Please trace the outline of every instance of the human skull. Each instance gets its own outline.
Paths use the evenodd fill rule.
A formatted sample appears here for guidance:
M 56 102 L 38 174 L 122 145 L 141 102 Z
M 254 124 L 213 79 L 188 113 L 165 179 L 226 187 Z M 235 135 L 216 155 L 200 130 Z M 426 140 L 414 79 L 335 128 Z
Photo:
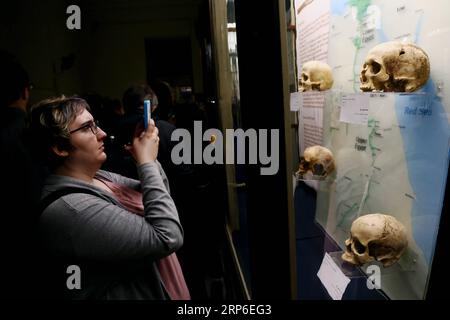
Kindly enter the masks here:
M 425 84 L 428 80 L 430 73 L 430 65 L 429 58 L 425 51 L 414 44 L 397 42 L 393 41 L 380 44 L 375 47 L 368 53 L 360 75 L 361 84 L 360 89 L 365 92 L 379 91 L 388 92 L 414 92 Z
M 303 179 L 305 175 L 309 172 L 315 177 L 323 179 L 329 175 L 335 168 L 334 157 L 331 151 L 321 146 L 313 146 L 305 149 L 304 153 L 300 160 L 299 170 L 296 172 L 296 176 Z
M 375 260 L 381 262 L 384 267 L 388 267 L 398 261 L 408 245 L 407 237 L 405 228 L 397 219 L 392 216 L 377 213 L 361 216 L 352 223 L 351 230 L 351 237 L 345 241 L 346 251 L 342 256 L 343 260 L 352 264 L 360 266 L 364 264 Z
M 301 78 L 299 81 L 299 91 L 301 92 L 308 91 L 312 90 L 321 91 L 327 90 L 331 88 L 333 84 L 333 78 L 332 71 L 329 65 L 323 62 L 317 61 L 309 61 L 303 65 L 302 69 Z

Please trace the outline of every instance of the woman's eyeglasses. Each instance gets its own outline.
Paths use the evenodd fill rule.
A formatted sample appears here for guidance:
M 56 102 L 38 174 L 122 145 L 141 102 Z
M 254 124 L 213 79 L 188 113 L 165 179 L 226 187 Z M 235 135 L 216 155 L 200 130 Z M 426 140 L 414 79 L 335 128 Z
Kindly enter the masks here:
M 97 120 L 93 120 L 76 129 L 69 132 L 71 134 L 72 134 L 78 131 L 89 128 L 95 136 L 98 132 L 99 127 L 99 123 Z

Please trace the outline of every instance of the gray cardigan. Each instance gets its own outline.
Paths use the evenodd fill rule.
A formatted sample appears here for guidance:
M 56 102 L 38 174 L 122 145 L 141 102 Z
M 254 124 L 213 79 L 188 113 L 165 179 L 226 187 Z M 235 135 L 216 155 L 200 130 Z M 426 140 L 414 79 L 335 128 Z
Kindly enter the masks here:
M 53 273 L 60 275 L 60 279 L 54 279 L 56 287 L 63 290 L 64 297 L 79 299 L 91 298 L 106 299 L 166 299 L 168 296 L 154 262 L 158 259 L 167 256 L 181 247 L 183 242 L 183 233 L 175 205 L 169 193 L 166 175 L 157 161 L 138 166 L 139 181 L 131 179 L 109 172 L 100 170 L 97 175 L 116 183 L 141 191 L 143 195 L 144 217 L 129 212 L 108 192 L 79 180 L 65 176 L 51 175 L 46 181 L 42 197 L 65 187 L 81 187 L 95 191 L 96 195 L 73 193 L 60 198 L 48 206 L 41 215 L 38 226 L 38 233 L 46 253 L 51 257 Z M 67 290 L 66 281 L 70 274 L 66 273 L 67 267 L 72 264 L 79 265 L 81 272 L 81 289 Z

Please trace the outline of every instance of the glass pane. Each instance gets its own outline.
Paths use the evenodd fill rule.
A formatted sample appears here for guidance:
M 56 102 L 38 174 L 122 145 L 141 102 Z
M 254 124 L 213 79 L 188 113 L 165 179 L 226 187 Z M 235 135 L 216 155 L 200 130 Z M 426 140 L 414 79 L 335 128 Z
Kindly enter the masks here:
M 362 299 L 376 291 L 367 280 L 378 279 L 375 288 L 391 299 L 423 299 L 426 294 L 441 216 L 449 161 L 450 115 L 450 72 L 448 58 L 449 48 L 450 2 L 442 0 L 427 2 L 417 1 L 295 0 L 297 77 L 299 81 L 301 107 L 297 115 L 299 124 L 299 158 L 303 156 L 298 170 L 302 173 L 325 167 L 325 151 L 315 148 L 316 155 L 310 158 L 312 147 L 320 146 L 330 150 L 335 169 L 324 179 L 317 181 L 303 179 L 298 182 L 296 193 L 297 210 L 315 211 L 310 230 L 298 224 L 301 238 L 308 234 L 321 239 L 313 256 L 320 257 L 315 267 L 320 268 L 325 253 L 329 253 L 338 267 L 350 280 L 351 290 L 347 290 L 343 298 Z M 327 77 L 331 73 L 332 85 L 326 87 Z M 307 201 L 313 204 L 308 208 L 304 208 Z M 304 283 L 299 282 L 299 293 Z
M 246 282 L 247 288 L 250 292 L 251 285 L 250 268 L 250 259 L 248 239 L 247 212 L 245 183 L 246 179 L 243 165 L 235 164 L 235 168 L 237 193 L 237 204 L 239 215 L 239 226 L 232 234 L 234 246 L 235 246 L 240 263 L 243 275 Z M 231 93 L 232 93 L 231 99 L 233 120 L 233 129 L 242 128 L 242 122 L 240 101 L 238 53 L 237 46 L 237 34 L 235 16 L 234 0 L 227 0 L 227 15 L 228 47 L 229 59 L 232 83 Z

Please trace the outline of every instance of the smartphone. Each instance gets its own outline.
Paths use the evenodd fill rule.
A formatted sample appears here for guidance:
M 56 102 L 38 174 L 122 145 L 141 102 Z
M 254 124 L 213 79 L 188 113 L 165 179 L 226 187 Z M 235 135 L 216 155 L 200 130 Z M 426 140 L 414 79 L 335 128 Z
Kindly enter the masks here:
M 149 100 L 144 100 L 144 123 L 145 129 L 147 129 L 150 122 L 151 116 L 151 101 Z

